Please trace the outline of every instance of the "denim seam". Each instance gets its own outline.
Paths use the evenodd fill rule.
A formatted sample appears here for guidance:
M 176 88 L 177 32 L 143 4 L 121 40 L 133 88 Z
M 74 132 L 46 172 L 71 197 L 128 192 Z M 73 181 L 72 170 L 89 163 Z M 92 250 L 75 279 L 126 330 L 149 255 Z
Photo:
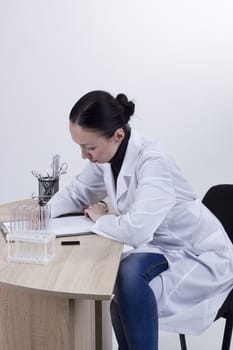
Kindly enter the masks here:
M 151 264 L 145 272 L 144 276 L 147 280 L 149 276 L 148 276 L 153 269 L 163 265 L 167 265 L 168 267 L 168 262 L 166 261 L 158 263 L 154 264 Z

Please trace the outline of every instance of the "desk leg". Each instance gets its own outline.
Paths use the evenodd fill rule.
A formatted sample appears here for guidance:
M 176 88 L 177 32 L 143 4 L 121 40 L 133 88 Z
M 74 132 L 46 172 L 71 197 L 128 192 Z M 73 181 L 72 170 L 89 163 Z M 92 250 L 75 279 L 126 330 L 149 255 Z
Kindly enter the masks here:
M 80 300 L 76 299 L 74 302 L 74 335 L 75 343 L 74 350 L 112 350 L 112 331 L 109 308 L 109 301 L 98 301 Z
M 96 349 L 94 350 L 102 350 L 102 315 L 102 302 L 96 300 L 95 303 L 95 335 Z
M 75 299 L 74 302 L 74 344 L 75 342 L 74 350 L 95 350 L 95 318 L 94 301 Z
M 111 323 L 110 310 L 110 301 L 102 301 L 102 350 L 112 350 L 113 342 L 113 331 Z

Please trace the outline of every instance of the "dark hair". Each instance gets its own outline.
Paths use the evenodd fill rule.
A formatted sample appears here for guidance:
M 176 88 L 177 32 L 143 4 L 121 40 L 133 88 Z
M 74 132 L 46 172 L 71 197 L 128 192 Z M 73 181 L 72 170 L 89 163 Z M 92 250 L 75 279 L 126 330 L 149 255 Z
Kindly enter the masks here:
M 125 127 L 128 123 L 130 119 L 131 115 L 133 115 L 135 106 L 133 102 L 128 100 L 125 94 L 118 94 L 115 99 L 110 93 L 103 91 L 91 91 L 83 96 L 76 102 L 71 111 L 69 118 L 72 123 L 76 123 L 83 128 L 92 129 L 98 132 L 102 135 L 108 138 L 111 137 L 118 128 Z

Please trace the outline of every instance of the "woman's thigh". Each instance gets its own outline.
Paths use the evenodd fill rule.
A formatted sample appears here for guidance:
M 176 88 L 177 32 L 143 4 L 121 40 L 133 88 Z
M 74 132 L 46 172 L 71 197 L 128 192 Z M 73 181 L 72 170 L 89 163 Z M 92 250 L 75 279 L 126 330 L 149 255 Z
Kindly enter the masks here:
M 122 275 L 130 276 L 139 275 L 144 278 L 148 283 L 155 277 L 168 268 L 168 263 L 164 255 L 155 253 L 132 253 L 122 260 L 120 264 L 119 271 L 118 275 Z

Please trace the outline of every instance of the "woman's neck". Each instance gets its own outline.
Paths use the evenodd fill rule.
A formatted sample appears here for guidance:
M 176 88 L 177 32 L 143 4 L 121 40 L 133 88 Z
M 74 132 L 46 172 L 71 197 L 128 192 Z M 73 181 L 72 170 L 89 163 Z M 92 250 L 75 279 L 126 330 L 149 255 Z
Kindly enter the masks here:
M 130 138 L 131 130 L 129 126 L 127 125 L 123 127 L 125 134 L 124 138 L 121 143 L 112 159 L 109 162 L 111 165 L 112 170 L 115 181 L 115 183 L 116 183 L 124 158 L 128 144 L 129 138 Z

